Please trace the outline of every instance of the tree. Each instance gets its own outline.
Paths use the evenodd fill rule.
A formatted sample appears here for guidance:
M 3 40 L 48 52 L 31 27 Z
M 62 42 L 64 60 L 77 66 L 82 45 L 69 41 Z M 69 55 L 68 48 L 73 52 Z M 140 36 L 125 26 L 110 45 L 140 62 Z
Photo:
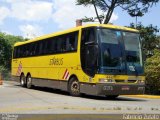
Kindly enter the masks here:
M 24 39 L 22 37 L 18 36 L 9 35 L 4 33 L 0 33 L 0 71 L 9 70 L 10 70 L 11 66 L 11 61 L 12 55 L 13 45 L 17 42 L 24 41 Z
M 146 60 L 145 67 L 146 81 L 146 85 L 147 87 L 146 92 L 152 94 L 160 94 L 160 50 L 155 49 L 154 51 L 154 55 Z
M 8 61 L 10 61 L 8 59 L 10 58 L 11 54 L 10 50 L 11 52 L 11 46 L 7 43 L 3 37 L 0 37 L 0 66 L 3 66 L 7 68 L 8 67 L 10 67 L 7 65 L 10 65 Z
M 158 0 L 76 0 L 76 4 L 79 5 L 85 5 L 83 6 L 93 5 L 95 10 L 96 16 L 98 17 L 92 18 L 86 18 L 82 20 L 87 21 L 92 21 L 92 22 L 96 20 L 94 19 L 98 19 L 99 23 L 103 23 L 102 22 L 104 18 L 104 24 L 107 24 L 110 20 L 114 10 L 116 9 L 114 8 L 120 7 L 124 10 L 127 11 L 130 16 L 135 17 L 140 16 L 140 17 L 144 15 L 148 10 L 151 7 L 158 2 L 160 1 Z M 99 15 L 98 10 L 98 8 L 104 12 L 105 13 L 106 11 L 106 14 L 104 15 Z
M 160 50 L 160 36 L 158 36 L 157 39 L 158 39 L 158 43 L 157 48 L 159 48 Z
M 152 24 L 147 26 L 144 26 L 140 23 L 139 23 L 135 26 L 134 22 L 133 24 L 132 22 L 129 27 L 137 29 L 140 31 L 141 41 L 142 39 L 142 44 L 143 52 L 145 53 L 146 57 L 149 57 L 153 55 L 154 51 L 154 49 L 160 49 L 160 40 L 157 35 L 158 31 L 159 33 L 159 28 L 158 30 L 157 26 L 153 26 Z
M 143 50 L 147 58 L 145 62 L 145 66 L 146 84 L 146 93 L 149 94 L 159 94 L 160 90 L 160 60 L 159 62 L 160 56 L 160 37 L 156 35 L 159 31 L 159 29 L 155 26 L 152 25 L 144 26 L 140 23 L 135 26 L 136 25 L 132 23 L 129 27 L 138 29 L 140 31 L 140 35 L 142 40 L 142 44 Z
M 25 41 L 24 40 L 24 38 L 20 36 L 9 35 L 9 34 L 4 33 L 0 33 L 0 37 L 4 39 L 6 40 L 4 41 L 7 41 L 13 48 L 13 45 L 17 42 Z M 28 40 L 27 38 L 26 40 Z

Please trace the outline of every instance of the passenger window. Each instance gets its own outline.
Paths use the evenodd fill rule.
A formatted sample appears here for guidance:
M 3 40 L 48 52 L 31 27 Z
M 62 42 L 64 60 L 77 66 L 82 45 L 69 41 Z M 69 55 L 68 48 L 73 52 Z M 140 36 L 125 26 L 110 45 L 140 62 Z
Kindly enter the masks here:
M 67 51 L 66 48 L 66 35 L 65 35 L 61 37 L 61 52 L 66 52 Z
M 56 37 L 57 45 L 57 52 L 60 53 L 61 51 L 61 42 L 62 42 L 60 37 Z
M 47 40 L 47 52 L 48 54 L 52 53 L 51 48 L 52 50 L 52 43 L 51 45 L 52 41 L 51 40 Z
M 16 49 L 18 48 L 14 47 L 13 56 L 13 58 L 16 58 Z
M 35 54 L 35 43 L 31 43 L 30 46 L 30 51 L 29 56 L 34 56 Z
M 15 58 L 26 57 L 35 56 L 51 54 L 58 53 L 62 53 L 75 51 L 77 50 L 78 38 L 78 31 L 74 32 L 59 36 L 46 39 L 31 43 L 16 47 L 14 49 L 13 57 Z
M 39 53 L 38 51 L 39 55 L 41 55 L 43 54 L 43 41 L 40 41 L 39 44 Z
M 67 51 L 71 51 L 72 49 L 72 45 L 70 43 L 70 39 L 69 34 L 66 38 L 66 49 Z
M 48 47 L 47 49 L 48 45 L 48 40 L 44 40 L 42 41 L 43 43 L 43 48 L 42 46 L 43 52 L 42 54 L 48 54 Z
M 52 50 L 51 48 L 52 53 L 56 53 L 57 51 L 57 41 L 53 39 L 52 42 L 51 46 L 52 44 Z
M 78 32 L 73 32 L 75 33 L 71 33 L 67 36 L 66 43 L 67 51 L 76 51 L 77 50 L 78 38 Z
M 18 47 L 17 50 L 17 58 L 21 57 L 20 56 L 20 47 Z

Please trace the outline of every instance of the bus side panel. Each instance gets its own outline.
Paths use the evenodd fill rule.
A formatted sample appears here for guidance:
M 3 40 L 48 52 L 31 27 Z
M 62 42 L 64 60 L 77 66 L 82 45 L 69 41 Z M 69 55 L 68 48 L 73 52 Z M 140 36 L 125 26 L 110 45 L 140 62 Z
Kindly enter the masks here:
M 21 65 L 19 61 L 21 60 L 18 59 L 12 59 L 12 65 L 11 72 L 12 76 L 20 76 L 20 74 L 22 71 Z

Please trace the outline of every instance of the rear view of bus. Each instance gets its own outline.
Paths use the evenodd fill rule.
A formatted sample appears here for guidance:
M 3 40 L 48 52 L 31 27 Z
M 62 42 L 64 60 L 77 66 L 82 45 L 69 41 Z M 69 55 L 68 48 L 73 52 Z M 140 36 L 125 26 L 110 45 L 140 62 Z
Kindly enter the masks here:
M 90 85 L 82 84 L 81 86 L 81 90 L 85 90 L 83 92 L 89 91 L 93 94 L 108 95 L 106 96 L 117 97 L 118 95 L 137 94 L 143 94 L 145 89 L 144 84 L 145 86 L 145 81 L 143 65 L 142 56 L 140 36 L 138 32 L 139 31 L 137 31 L 133 29 L 129 29 L 121 28 L 123 29 L 113 28 L 107 28 L 104 26 L 100 26 L 102 27 L 93 27 L 85 29 L 82 30 L 81 57 L 82 68 L 85 73 L 89 76 L 90 76 L 90 82 L 95 81 L 96 81 L 96 85 Z

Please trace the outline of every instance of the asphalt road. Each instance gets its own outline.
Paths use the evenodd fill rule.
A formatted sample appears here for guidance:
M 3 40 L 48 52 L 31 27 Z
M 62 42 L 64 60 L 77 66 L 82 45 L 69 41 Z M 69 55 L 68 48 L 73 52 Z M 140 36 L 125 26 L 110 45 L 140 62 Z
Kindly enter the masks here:
M 4 82 L 4 83 L 0 88 L 0 113 L 4 113 L 25 114 L 77 114 L 142 114 L 159 114 L 160 112 L 160 99 L 137 98 L 132 98 L 124 96 L 121 96 L 116 99 L 112 100 L 108 100 L 108 99 L 102 96 L 96 96 L 82 95 L 82 97 L 75 97 L 69 96 L 67 92 L 63 92 L 63 91 L 45 88 L 36 87 L 33 89 L 22 88 L 18 83 L 14 82 Z

